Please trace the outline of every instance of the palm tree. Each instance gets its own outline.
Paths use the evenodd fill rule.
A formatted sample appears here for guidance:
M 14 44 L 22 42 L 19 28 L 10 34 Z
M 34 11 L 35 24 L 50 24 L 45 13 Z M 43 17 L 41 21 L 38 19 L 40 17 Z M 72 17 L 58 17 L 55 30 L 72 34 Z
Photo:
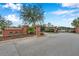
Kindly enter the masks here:
M 75 19 L 74 19 L 72 23 L 71 22 L 72 26 L 77 27 L 79 27 L 79 17 Z
M 21 14 L 20 12 L 21 19 L 22 19 L 24 24 L 31 24 L 35 26 L 37 24 L 39 24 L 43 23 L 44 19 L 43 21 L 44 17 L 44 12 L 41 6 L 36 4 L 29 4 L 26 6 L 27 5 L 22 5 L 21 10 Z

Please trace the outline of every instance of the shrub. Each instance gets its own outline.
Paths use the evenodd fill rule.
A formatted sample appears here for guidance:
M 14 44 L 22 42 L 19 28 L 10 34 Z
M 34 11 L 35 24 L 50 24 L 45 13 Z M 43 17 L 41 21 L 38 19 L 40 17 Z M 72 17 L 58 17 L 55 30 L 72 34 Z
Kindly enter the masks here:
M 33 34 L 34 34 L 35 30 L 35 28 L 34 27 L 30 27 L 28 31 L 28 33 Z
M 45 27 L 43 26 L 41 26 L 41 31 L 44 32 L 45 31 Z
M 0 31 L 0 34 L 2 34 L 2 31 Z
M 54 32 L 54 29 L 52 28 L 47 28 L 46 27 L 45 32 Z

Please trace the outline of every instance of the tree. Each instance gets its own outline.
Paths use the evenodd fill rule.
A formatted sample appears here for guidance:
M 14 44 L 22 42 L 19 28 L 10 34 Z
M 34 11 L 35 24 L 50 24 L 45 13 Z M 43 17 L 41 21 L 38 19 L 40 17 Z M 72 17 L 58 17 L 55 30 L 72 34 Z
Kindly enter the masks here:
M 48 26 L 50 28 L 52 26 L 50 22 L 49 21 Z
M 7 20 L 3 17 L 0 15 L 0 27 L 2 30 L 6 27 L 8 27 L 13 23 L 11 21 Z
M 11 24 L 12 26 L 12 22 L 8 20 L 4 20 L 6 21 L 6 27 L 10 27 Z
M 75 19 L 74 19 L 72 23 L 71 22 L 72 26 L 77 27 L 79 27 L 79 17 Z
M 20 12 L 21 19 L 22 19 L 24 24 L 31 24 L 35 26 L 36 24 L 40 24 L 43 23 L 44 19 L 44 12 L 41 6 L 36 4 L 29 4 L 26 6 L 27 5 L 22 5 L 21 10 L 21 14 Z

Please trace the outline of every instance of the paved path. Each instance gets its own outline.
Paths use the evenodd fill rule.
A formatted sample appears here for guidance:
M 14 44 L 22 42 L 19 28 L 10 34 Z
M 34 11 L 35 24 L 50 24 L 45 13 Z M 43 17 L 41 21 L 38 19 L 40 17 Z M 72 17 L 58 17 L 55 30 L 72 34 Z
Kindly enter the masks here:
M 43 37 L 41 37 L 35 38 L 37 37 L 23 38 L 22 39 L 20 38 L 21 39 L 9 40 L 0 42 L 0 55 L 7 56 L 11 56 L 9 55 L 14 56 L 14 55 L 16 56 L 20 55 L 18 56 L 79 56 L 79 34 L 67 33 L 59 33 L 57 34 L 47 34 Z

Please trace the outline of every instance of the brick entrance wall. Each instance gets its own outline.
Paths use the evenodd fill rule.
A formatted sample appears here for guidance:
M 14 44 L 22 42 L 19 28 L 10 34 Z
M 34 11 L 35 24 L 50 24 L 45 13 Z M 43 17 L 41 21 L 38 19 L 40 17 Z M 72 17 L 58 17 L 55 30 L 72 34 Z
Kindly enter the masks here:
M 26 26 L 21 27 L 23 28 L 6 28 L 2 31 L 3 35 L 3 40 L 5 40 L 9 39 L 10 36 L 14 38 L 16 38 L 18 35 L 19 37 L 24 35 L 27 36 L 28 34 L 28 28 L 30 27 Z M 40 26 L 36 26 L 35 28 L 35 32 L 37 36 L 40 36 L 41 30 Z
M 8 28 L 4 30 L 3 31 L 3 39 L 5 40 L 9 39 L 7 38 L 11 36 L 15 38 L 16 34 L 16 32 L 20 34 L 22 33 L 22 30 L 20 29 L 16 29 Z
M 2 31 L 3 35 L 3 40 L 7 40 L 9 37 L 10 36 L 14 38 L 18 35 L 21 36 L 19 35 L 23 36 L 21 35 L 27 35 L 28 31 L 28 26 L 24 26 L 21 28 L 6 28 Z
M 30 28 L 26 25 L 27 26 L 23 26 L 22 31 L 22 33 L 27 35 L 28 33 L 28 28 Z

